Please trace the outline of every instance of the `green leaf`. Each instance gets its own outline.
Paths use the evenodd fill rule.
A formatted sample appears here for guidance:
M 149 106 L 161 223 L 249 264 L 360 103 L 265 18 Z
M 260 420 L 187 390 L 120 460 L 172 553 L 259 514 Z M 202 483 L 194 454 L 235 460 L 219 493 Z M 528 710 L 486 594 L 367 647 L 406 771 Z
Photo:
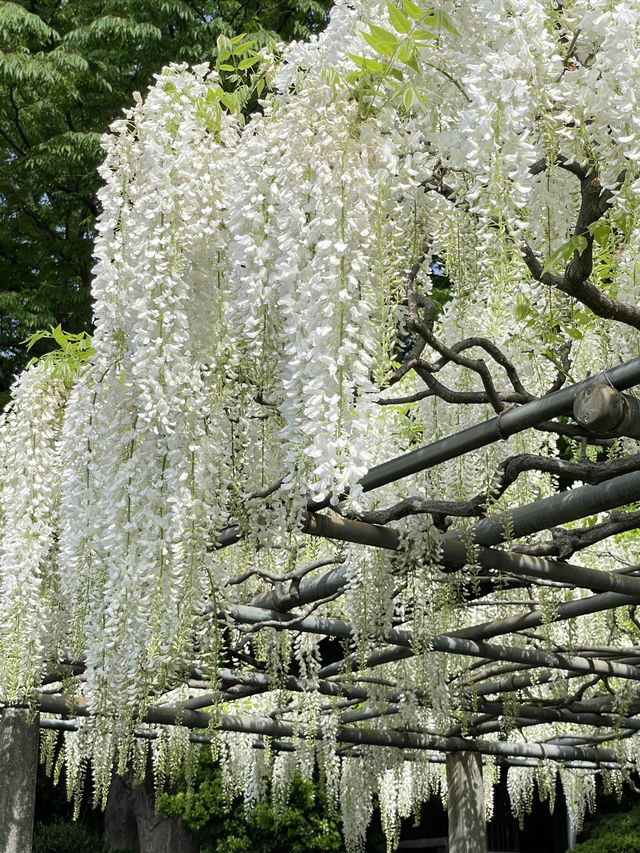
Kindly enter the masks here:
M 220 70 L 233 72 L 234 70 L 235 72 L 235 68 L 233 65 L 229 65 L 229 64 L 224 63 L 217 66 Z
M 240 61 L 238 65 L 239 70 L 245 70 L 253 66 L 260 61 L 260 56 L 256 55 L 257 56 L 249 57 Z
M 437 34 L 428 30 L 420 29 L 416 29 L 412 34 L 412 38 L 416 41 L 434 40 L 438 38 Z
M 571 244 L 573 251 L 577 252 L 580 257 L 588 246 L 588 242 L 587 238 L 583 235 L 578 235 L 571 238 L 569 242 Z
M 419 71 L 419 68 L 416 59 L 413 47 L 410 43 L 404 43 L 401 47 L 398 53 L 398 57 L 402 62 L 410 67 L 415 71 Z
M 514 313 L 515 321 L 521 322 L 531 315 L 531 302 L 523 293 L 519 292 L 516 295 Z
M 69 342 L 66 335 L 62 330 L 60 325 L 51 328 L 51 334 L 53 338 L 62 350 L 67 350 L 69 346 Z
M 578 329 L 573 327 L 563 326 L 565 333 L 573 339 L 579 341 L 584 337 L 584 333 Z
M 425 13 L 422 9 L 410 0 L 402 0 L 403 7 L 408 15 L 412 18 L 417 20 L 421 18 Z
M 411 28 L 410 22 L 404 14 L 394 5 L 388 0 L 387 0 L 387 4 L 390 20 L 395 30 L 400 33 L 405 34 L 409 32 Z
M 381 42 L 369 33 L 363 32 L 362 34 L 365 41 L 379 53 L 388 56 L 392 56 L 396 49 L 387 42 Z
M 346 55 L 355 62 L 358 67 L 365 71 L 373 73 L 385 71 L 387 66 L 375 60 L 350 54 Z
M 455 27 L 451 19 L 444 10 L 433 10 L 434 24 L 437 29 L 445 29 L 455 35 L 461 35 Z
M 394 54 L 399 44 L 397 37 L 392 33 L 380 27 L 374 25 L 370 25 L 371 33 L 363 32 L 363 36 L 367 42 L 377 51 L 382 54 L 390 56 Z
M 265 86 L 265 79 L 264 77 L 260 77 L 256 85 L 256 89 L 258 97 L 260 97 L 261 96 Z
M 567 262 L 573 255 L 576 251 L 580 257 L 588 245 L 587 238 L 582 235 L 572 236 L 572 237 L 558 248 L 549 258 L 543 267 L 542 274 L 546 272 L 557 263 L 561 261 Z
M 218 36 L 216 44 L 217 48 L 217 61 L 221 62 L 229 58 L 232 52 L 232 45 L 230 40 L 227 36 L 222 35 Z
M 411 86 L 407 86 L 403 93 L 403 102 L 405 109 L 409 112 L 416 98 L 416 94 L 414 88 Z
M 597 244 L 602 247 L 605 246 L 609 239 L 610 233 L 610 226 L 603 220 L 597 220 L 588 227 L 588 231 L 592 236 Z

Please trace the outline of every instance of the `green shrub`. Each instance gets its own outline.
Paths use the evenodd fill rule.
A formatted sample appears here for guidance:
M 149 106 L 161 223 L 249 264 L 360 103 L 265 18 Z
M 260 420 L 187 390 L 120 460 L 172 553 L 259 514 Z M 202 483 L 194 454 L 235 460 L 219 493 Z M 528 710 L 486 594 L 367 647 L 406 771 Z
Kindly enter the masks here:
M 166 817 L 176 815 L 182 818 L 186 825 L 200 835 L 202 853 L 344 853 L 344 845 L 341 837 L 339 816 L 329 809 L 322 785 L 297 780 L 294 784 L 288 806 L 276 814 L 268 799 L 257 804 L 247 820 L 240 799 L 236 799 L 229 809 L 225 806 L 220 769 L 203 750 L 196 780 L 195 790 L 188 794 L 184 791 L 159 796 L 157 810 Z
M 640 804 L 628 811 L 604 816 L 595 822 L 587 840 L 575 847 L 573 853 L 640 853 Z
M 36 824 L 33 842 L 33 853 L 102 853 L 103 845 L 100 837 L 90 832 L 80 824 L 60 821 L 52 824 Z

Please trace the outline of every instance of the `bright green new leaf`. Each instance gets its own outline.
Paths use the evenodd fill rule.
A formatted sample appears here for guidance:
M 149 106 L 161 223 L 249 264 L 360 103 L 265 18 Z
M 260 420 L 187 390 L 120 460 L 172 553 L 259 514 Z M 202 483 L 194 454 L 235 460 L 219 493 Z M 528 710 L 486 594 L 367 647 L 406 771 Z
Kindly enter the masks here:
M 396 31 L 400 33 L 405 34 L 409 32 L 411 28 L 410 22 L 404 14 L 394 5 L 388 0 L 387 1 L 387 5 L 391 22 Z
M 407 86 L 403 93 L 403 103 L 406 110 L 409 111 L 411 108 L 416 98 L 416 92 L 412 86 Z
M 451 19 L 444 10 L 433 10 L 434 23 L 437 29 L 445 29 L 454 34 L 459 36 L 460 34 L 454 25 Z
M 350 54 L 346 54 L 356 65 L 364 71 L 367 71 L 373 73 L 385 71 L 386 66 L 378 61 L 364 57 Z
M 549 258 L 543 267 L 542 274 L 546 272 L 561 261 L 568 262 L 576 251 L 580 257 L 588 246 L 588 240 L 582 235 L 572 236 L 572 237 L 558 248 Z
M 232 54 L 232 46 L 228 37 L 224 35 L 218 36 L 216 44 L 217 48 L 217 55 L 218 61 L 224 61 Z
M 393 56 L 396 47 L 389 42 L 380 40 L 371 34 L 369 33 L 363 32 L 363 36 L 369 45 L 374 48 L 377 52 L 387 56 Z
M 607 244 L 610 234 L 610 226 L 603 220 L 597 220 L 588 227 L 588 231 L 592 236 L 597 244 L 602 247 Z
M 410 42 L 403 44 L 398 52 L 398 57 L 400 61 L 412 68 L 414 71 L 418 72 L 419 70 L 413 46 Z
M 260 61 L 260 56 L 256 55 L 255 56 L 246 58 L 240 61 L 238 66 L 239 70 L 245 70 L 253 66 Z
M 417 20 L 421 18 L 426 13 L 418 6 L 411 0 L 402 0 L 403 7 L 408 15 L 412 18 Z
M 428 30 L 420 29 L 415 29 L 412 35 L 414 41 L 418 42 L 428 40 L 433 40 L 438 38 L 437 34 Z

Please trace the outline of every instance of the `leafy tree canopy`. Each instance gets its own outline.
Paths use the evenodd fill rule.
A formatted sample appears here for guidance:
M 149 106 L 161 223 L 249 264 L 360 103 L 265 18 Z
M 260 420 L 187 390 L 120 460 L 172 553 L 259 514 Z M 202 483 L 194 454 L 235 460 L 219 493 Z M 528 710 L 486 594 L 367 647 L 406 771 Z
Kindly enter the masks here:
M 137 90 L 144 92 L 162 66 L 172 62 L 201 62 L 213 59 L 217 37 L 243 31 L 256 32 L 258 43 L 274 34 L 283 39 L 303 38 L 323 26 L 330 0 L 257 0 L 253 2 L 198 0 L 23 0 L 3 3 L 0 12 L 0 276 L 0 378 L 3 388 L 28 357 L 18 344 L 38 329 L 59 324 L 76 333 L 88 330 L 91 322 L 90 295 L 94 225 L 100 207 L 95 195 L 101 182 L 96 170 L 103 156 L 99 139 Z

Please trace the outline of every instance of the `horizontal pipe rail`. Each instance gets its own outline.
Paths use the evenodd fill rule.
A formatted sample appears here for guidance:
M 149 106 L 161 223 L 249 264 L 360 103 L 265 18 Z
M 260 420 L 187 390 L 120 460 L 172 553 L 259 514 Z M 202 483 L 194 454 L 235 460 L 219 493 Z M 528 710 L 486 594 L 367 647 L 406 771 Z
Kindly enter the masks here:
M 615 750 L 601 747 L 485 741 L 481 740 L 418 734 L 410 732 L 389 731 L 343 726 L 337 730 L 337 742 L 403 749 L 448 752 L 470 751 L 486 755 L 509 756 L 553 760 L 587 761 L 598 763 L 606 762 L 619 766 L 621 762 Z M 297 735 L 300 739 L 311 737 L 322 741 L 323 735 L 320 729 L 310 730 L 298 729 L 293 725 L 262 716 L 214 715 L 201 711 L 193 711 L 171 706 L 153 706 L 146 710 L 141 721 L 148 724 L 179 725 L 187 728 L 205 730 L 211 727 L 225 731 L 260 735 L 278 738 L 290 738 Z M 91 716 L 88 700 L 79 697 L 69 701 L 61 697 L 41 695 L 35 704 L 41 712 L 79 717 Z
M 554 417 L 572 414 L 575 395 L 587 385 L 594 382 L 607 384 L 619 391 L 624 391 L 640 383 L 640 357 L 613 367 L 583 381 L 514 408 L 479 424 L 371 468 L 359 482 L 364 491 L 370 491 L 432 467 L 516 434 Z M 242 529 L 237 525 L 232 525 L 219 532 L 216 538 L 216 546 L 221 549 L 242 539 Z M 309 498 L 308 505 L 310 511 L 317 511 L 330 506 L 330 497 L 319 502 Z
M 634 665 L 574 655 L 496 645 L 451 634 L 442 634 L 432 637 L 428 645 L 434 651 L 523 664 L 529 666 L 540 666 L 572 672 L 622 678 L 640 681 L 640 668 Z M 366 668 L 413 656 L 411 635 L 406 632 L 391 628 L 384 635 L 385 640 L 393 645 L 373 652 L 366 661 Z M 348 623 L 337 620 L 311 616 L 295 620 L 294 630 L 344 638 L 352 636 L 353 627 Z M 258 608 L 237 605 L 232 610 L 236 620 L 256 624 L 267 621 L 275 627 L 281 621 L 284 627 L 290 627 L 291 615 L 285 616 L 277 611 L 268 611 Z M 340 674 L 344 667 L 344 661 L 338 661 L 320 669 L 316 676 L 323 679 Z

